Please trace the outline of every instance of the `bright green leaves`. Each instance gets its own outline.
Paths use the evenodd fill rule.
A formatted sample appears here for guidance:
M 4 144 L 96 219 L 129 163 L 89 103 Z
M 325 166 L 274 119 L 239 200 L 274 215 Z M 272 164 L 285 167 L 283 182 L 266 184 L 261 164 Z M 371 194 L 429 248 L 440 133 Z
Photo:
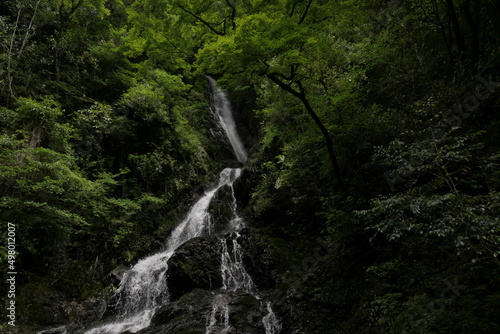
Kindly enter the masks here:
M 61 119 L 63 115 L 63 111 L 57 102 L 49 98 L 42 99 L 41 101 L 37 101 L 27 98 L 19 98 L 16 102 L 16 110 L 4 109 L 0 118 L 0 122 L 12 131 L 15 130 L 20 135 L 26 138 L 30 147 L 37 147 L 41 145 L 63 153 L 69 149 L 68 142 L 72 132 L 72 128 L 67 124 L 62 124 Z
M 196 30 L 198 37 L 202 36 L 206 37 L 206 33 L 223 36 L 229 33 L 236 28 L 236 24 L 235 20 L 244 4 L 242 1 L 236 0 L 228 0 L 224 1 L 220 0 L 202 0 L 204 1 L 176 0 L 173 6 L 182 17 L 184 22 L 188 22 L 196 27 Z
M 141 210 L 141 205 L 133 200 L 112 198 L 105 201 L 110 210 L 109 215 L 110 232 L 111 232 L 110 238 L 114 247 L 118 247 L 124 241 L 131 242 L 134 235 L 135 225 L 132 218 Z
M 158 116 L 162 117 L 159 120 L 164 122 L 168 120 L 160 115 L 165 111 L 162 104 L 163 95 L 161 91 L 155 90 L 152 85 L 144 84 L 137 85 L 129 89 L 122 97 L 122 105 L 126 108 L 133 108 L 136 112 L 137 116 L 147 121 L 151 121 Z
M 14 150 L 2 146 L 0 157 L 0 180 L 2 200 L 0 202 L 0 207 L 2 222 L 14 222 L 18 227 L 21 247 L 33 254 L 55 255 L 61 245 L 68 241 L 71 233 L 76 229 L 86 225 L 86 221 L 67 204 L 78 192 L 90 190 L 89 181 L 83 179 L 71 169 L 72 164 L 66 156 L 44 148 L 29 148 Z
M 131 6 L 127 8 L 127 25 L 122 28 L 121 40 L 123 44 L 122 48 L 125 55 L 135 62 L 140 62 L 154 66 L 160 66 L 164 69 L 172 73 L 181 73 L 185 75 L 189 74 L 190 65 L 188 61 L 191 56 L 193 43 L 196 43 L 190 27 L 180 22 L 181 18 L 177 6 L 166 1 L 139 0 L 134 2 Z
M 0 83 L 1 88 L 0 98 L 7 100 L 22 96 L 37 96 L 50 94 L 58 97 L 63 92 L 75 94 L 80 91 L 85 84 L 85 80 L 91 80 L 87 75 L 96 59 L 88 51 L 87 47 L 101 40 L 108 27 L 106 20 L 110 13 L 102 0 L 82 1 L 65 0 L 57 1 L 25 0 L 21 1 L 8 1 L 6 5 L 7 11 L 3 13 L 0 21 L 6 33 L 0 37 L 0 42 L 5 52 L 5 58 L 0 60 L 0 68 L 6 73 L 6 80 Z
M 134 117 L 138 117 L 148 124 L 152 125 L 155 120 L 163 124 L 168 124 L 172 126 L 183 123 L 182 115 L 173 113 L 175 106 L 179 105 L 184 94 L 190 89 L 190 85 L 184 83 L 179 75 L 172 75 L 160 69 L 153 69 L 143 68 L 142 75 L 144 79 L 142 83 L 134 85 L 126 92 L 123 95 L 120 102 L 120 107 L 134 112 Z
M 203 71 L 211 73 L 222 73 L 228 77 L 233 73 L 244 73 L 247 80 L 256 80 L 260 74 L 286 69 L 290 66 L 303 64 L 307 61 L 299 49 L 308 44 L 314 43 L 314 39 L 308 37 L 306 29 L 298 26 L 292 21 L 279 13 L 268 13 L 264 12 L 249 15 L 237 20 L 237 29 L 230 35 L 217 38 L 214 42 L 206 43 L 198 55 L 198 63 Z
M 245 74 L 246 78 L 255 80 L 255 77 L 267 73 L 278 73 L 289 74 L 291 66 L 295 68 L 296 74 L 300 74 L 303 68 L 319 61 L 329 61 L 335 66 L 344 66 L 344 63 L 338 63 L 336 55 L 343 55 L 349 47 L 337 42 L 338 38 L 329 31 L 330 27 L 322 20 L 309 24 L 299 24 L 297 18 L 293 15 L 289 15 L 290 5 L 277 4 L 267 4 L 265 9 L 261 8 L 258 12 L 250 12 L 246 15 L 240 16 L 236 21 L 236 29 L 229 34 L 218 37 L 213 41 L 209 40 L 204 44 L 198 55 L 198 63 L 203 70 L 212 73 L 222 73 L 228 78 L 232 73 Z M 335 11 L 341 9 L 342 5 L 330 6 L 314 3 L 311 7 L 319 12 L 328 10 Z M 301 2 L 296 2 L 294 6 Z
M 135 1 L 127 10 L 129 28 L 123 40 L 129 49 L 124 54 L 130 57 L 137 57 L 144 53 L 153 52 L 161 45 L 165 43 L 167 37 L 164 33 L 165 27 L 167 20 L 165 16 L 167 8 L 165 2 L 155 2 L 147 0 Z
M 103 103 L 96 102 L 88 108 L 79 110 L 75 112 L 72 121 L 73 127 L 80 129 L 94 128 L 105 127 L 109 126 L 114 116 L 111 106 Z

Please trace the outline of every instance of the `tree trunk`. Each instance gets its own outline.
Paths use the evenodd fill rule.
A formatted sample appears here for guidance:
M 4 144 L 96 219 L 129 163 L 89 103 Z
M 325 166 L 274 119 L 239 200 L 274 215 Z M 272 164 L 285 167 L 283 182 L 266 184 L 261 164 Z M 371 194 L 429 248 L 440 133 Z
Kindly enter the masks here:
M 333 169 L 335 177 L 341 188 L 341 190 L 345 191 L 345 185 L 342 178 L 341 171 L 336 154 L 334 148 L 332 138 L 328 130 L 324 125 L 319 117 L 316 113 L 311 105 L 308 100 L 304 89 L 300 81 L 296 82 L 300 90 L 293 89 L 290 85 L 286 84 L 278 78 L 276 74 L 268 74 L 267 77 L 275 83 L 281 88 L 295 96 L 300 100 L 308 113 L 312 118 L 322 133 Z
M 465 42 L 460 28 L 460 24 L 458 18 L 455 7 L 452 0 L 446 0 L 446 4 L 447 8 L 454 34 L 458 52 L 459 52 L 460 56 L 462 59 L 466 56 L 465 53 Z
M 479 25 L 480 21 L 477 18 L 478 13 L 480 9 L 480 0 L 474 1 L 474 15 L 471 11 L 471 0 L 466 0 L 463 7 L 466 21 L 470 29 L 471 39 L 471 52 L 470 56 L 473 63 L 475 64 L 479 61 L 480 55 L 480 42 L 479 38 L 480 32 Z M 476 16 L 476 21 L 475 20 L 473 16 Z

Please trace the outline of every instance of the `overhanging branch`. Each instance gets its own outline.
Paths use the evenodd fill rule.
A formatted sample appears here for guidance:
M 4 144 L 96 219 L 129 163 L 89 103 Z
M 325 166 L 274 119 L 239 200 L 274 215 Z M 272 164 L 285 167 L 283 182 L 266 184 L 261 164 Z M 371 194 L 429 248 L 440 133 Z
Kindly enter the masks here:
M 219 31 L 213 27 L 212 26 L 209 22 L 206 21 L 198 15 L 190 11 L 183 6 L 179 4 L 177 4 L 178 7 L 185 12 L 189 14 L 199 21 L 211 30 L 211 31 L 220 36 L 224 36 L 225 35 L 224 33 Z
M 289 83 L 285 83 L 281 78 L 285 78 L 284 75 L 277 73 L 268 73 L 267 77 L 285 91 L 297 97 L 302 103 L 304 107 L 316 124 L 322 133 L 333 169 L 334 175 L 342 190 L 345 190 L 345 186 L 343 180 L 334 147 L 332 138 L 328 130 L 314 110 L 307 98 L 306 92 L 301 82 L 299 81 L 290 81 Z M 292 88 L 292 82 L 297 85 L 298 89 Z M 295 76 L 294 72 L 292 76 Z

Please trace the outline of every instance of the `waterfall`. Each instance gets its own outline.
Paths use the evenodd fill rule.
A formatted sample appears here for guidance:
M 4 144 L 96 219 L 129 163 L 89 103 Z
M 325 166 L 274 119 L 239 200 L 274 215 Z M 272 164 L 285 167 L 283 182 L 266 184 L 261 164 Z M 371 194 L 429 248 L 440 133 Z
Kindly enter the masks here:
M 203 195 L 192 207 L 184 220 L 175 228 L 166 244 L 165 250 L 141 260 L 125 274 L 116 293 L 119 297 L 117 305 L 119 312 L 118 320 L 112 323 L 89 330 L 85 334 L 117 334 L 126 331 L 135 332 L 148 326 L 157 308 L 169 301 L 165 277 L 168 267 L 167 262 L 179 246 L 191 239 L 208 233 L 210 220 L 208 209 L 210 203 L 216 192 L 222 187 L 227 185 L 232 187 L 232 183 L 241 175 L 241 169 L 226 168 L 220 174 L 218 185 Z
M 227 241 L 224 237 L 220 239 L 222 245 L 221 260 L 221 271 L 223 283 L 223 289 L 234 291 L 240 289 L 246 292 L 252 291 L 254 284 L 250 276 L 246 271 L 243 265 L 242 256 L 242 251 L 241 247 L 237 241 L 239 234 L 235 231 L 235 236 L 232 240 L 232 252 L 228 252 Z
M 214 79 L 210 77 L 207 77 L 209 81 L 212 93 L 211 98 L 211 103 L 214 110 L 219 119 L 221 127 L 224 129 L 238 161 L 244 164 L 247 160 L 247 153 L 237 131 L 230 102 L 225 92 L 219 87 Z
M 230 291 L 241 290 L 251 294 L 260 299 L 258 295 L 254 292 L 254 284 L 250 276 L 246 271 L 243 265 L 242 250 L 237 240 L 240 235 L 238 233 L 244 226 L 244 220 L 237 215 L 236 199 L 234 195 L 234 190 L 231 184 L 233 203 L 232 205 L 233 217 L 229 224 L 232 231 L 232 251 L 229 253 L 227 240 L 223 238 L 220 239 L 222 247 L 221 258 L 221 273 L 223 281 L 223 289 Z M 217 84 L 213 78 L 207 77 L 210 84 L 212 95 L 212 106 L 219 119 L 220 123 L 228 138 L 238 161 L 244 164 L 247 160 L 247 154 L 236 129 L 230 102 L 226 94 Z M 273 311 L 271 306 L 271 302 L 266 302 L 266 308 L 268 313 L 262 320 L 266 334 L 278 334 L 281 330 L 281 325 L 279 320 Z M 215 315 L 217 310 L 222 309 L 227 313 L 229 309 L 227 299 L 222 305 L 220 295 L 214 298 L 213 309 L 208 327 L 205 334 L 212 334 L 212 329 L 216 324 L 216 320 Z M 223 319 L 220 333 L 224 333 L 228 329 L 227 318 Z
M 221 273 L 223 284 L 223 290 L 230 292 L 235 291 L 239 291 L 250 294 L 259 300 L 261 299 L 256 291 L 255 285 L 251 277 L 246 270 L 243 263 L 243 251 L 241 245 L 237 242 L 240 236 L 239 232 L 245 225 L 244 220 L 238 216 L 237 209 L 237 203 L 235 198 L 233 185 L 231 183 L 230 187 L 232 196 L 231 211 L 232 209 L 232 218 L 229 223 L 229 227 L 231 231 L 229 239 L 225 237 L 219 239 L 221 243 Z M 214 299 L 212 306 L 212 312 L 209 319 L 205 334 L 226 333 L 230 331 L 231 327 L 229 323 L 229 305 L 230 299 L 229 295 L 218 294 Z M 266 304 L 267 315 L 262 318 L 262 322 L 266 334 L 279 334 L 281 330 L 281 324 L 278 318 L 272 309 L 270 300 Z M 261 300 L 261 306 L 263 309 L 263 304 Z
M 226 296 L 220 294 L 215 297 L 213 303 L 212 307 L 212 311 L 210 315 L 206 330 L 206 334 L 219 334 L 228 333 L 231 329 L 229 322 L 229 301 Z M 219 323 L 221 325 L 216 325 Z
M 214 233 L 215 229 L 208 209 L 212 200 L 219 189 L 228 185 L 232 193 L 231 216 L 227 226 L 228 236 L 219 238 L 221 249 L 221 274 L 223 286 L 221 293 L 216 294 L 212 302 L 212 310 L 206 321 L 206 334 L 227 333 L 232 330 L 230 322 L 230 293 L 235 291 L 250 294 L 259 300 L 254 283 L 243 265 L 243 250 L 238 241 L 240 237 L 239 231 L 243 229 L 245 222 L 237 213 L 237 203 L 234 193 L 233 183 L 240 177 L 242 170 L 238 168 L 226 168 L 220 173 L 218 184 L 206 193 L 193 205 L 183 221 L 173 230 L 162 251 L 147 257 L 141 260 L 125 273 L 116 292 L 118 316 L 115 321 L 87 330 L 84 334 L 119 334 L 127 331 L 133 333 L 149 326 L 154 315 L 159 307 L 169 302 L 169 295 L 166 277 L 168 268 L 168 261 L 180 246 L 193 238 Z M 212 105 L 230 142 L 237 160 L 242 163 L 246 163 L 247 155 L 244 146 L 236 130 L 230 103 L 225 93 L 220 90 L 212 78 L 208 78 L 213 92 L 212 97 Z M 262 320 L 262 324 L 267 334 L 277 334 L 280 330 L 279 321 L 271 308 L 271 303 L 267 302 L 266 306 L 268 313 Z M 260 309 L 265 309 L 262 301 Z
M 263 323 L 265 328 L 266 334 L 276 334 L 280 333 L 281 329 L 281 324 L 278 318 L 272 309 L 271 304 L 271 302 L 267 302 L 266 307 L 268 313 L 262 320 Z

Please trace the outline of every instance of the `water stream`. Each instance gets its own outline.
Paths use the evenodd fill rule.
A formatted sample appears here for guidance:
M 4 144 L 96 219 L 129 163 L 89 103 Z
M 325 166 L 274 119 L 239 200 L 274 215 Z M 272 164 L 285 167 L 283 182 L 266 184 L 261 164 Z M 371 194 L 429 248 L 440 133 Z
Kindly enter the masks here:
M 165 277 L 168 267 L 167 261 L 179 246 L 193 238 L 209 234 L 209 226 L 210 216 L 208 208 L 213 197 L 220 188 L 227 185 L 231 187 L 233 182 L 241 175 L 241 169 L 227 168 L 220 173 L 218 185 L 203 195 L 191 208 L 186 218 L 175 228 L 166 244 L 165 250 L 145 258 L 141 260 L 125 274 L 116 293 L 119 297 L 117 307 L 119 314 L 118 320 L 112 323 L 89 330 L 84 334 L 118 334 L 126 331 L 135 332 L 148 326 L 157 308 L 169 301 L 168 290 Z
M 233 149 L 235 155 L 238 161 L 244 164 L 247 160 L 247 154 L 243 143 L 238 133 L 234 119 L 231 105 L 226 93 L 219 87 L 214 79 L 210 77 L 207 77 L 209 81 L 211 89 L 211 105 L 219 119 L 221 127 L 223 128 Z
M 86 331 L 85 334 L 117 334 L 127 331 L 134 333 L 149 326 L 152 318 L 158 308 L 169 302 L 169 295 L 166 277 L 168 268 L 168 261 L 178 247 L 193 238 L 213 233 L 214 229 L 208 208 L 214 196 L 221 187 L 229 186 L 232 192 L 231 217 L 227 227 L 231 237 L 220 237 L 221 253 L 221 273 L 223 284 L 222 292 L 214 296 L 211 313 L 207 319 L 206 334 L 227 333 L 232 329 L 229 317 L 231 297 L 228 292 L 239 291 L 250 294 L 259 300 L 255 285 L 243 264 L 243 250 L 238 242 L 239 234 L 245 223 L 242 218 L 238 216 L 233 184 L 243 171 L 239 168 L 226 168 L 220 173 L 218 184 L 202 196 L 191 208 L 185 219 L 175 228 L 166 243 L 164 250 L 141 260 L 128 271 L 123 278 L 116 293 L 118 297 L 117 308 L 119 315 L 115 321 Z M 236 130 L 230 103 L 226 95 L 216 84 L 215 80 L 208 78 L 212 89 L 212 106 L 220 121 L 222 127 L 226 133 L 238 162 L 245 163 L 247 159 L 247 154 L 243 144 Z M 270 302 L 265 303 L 261 301 L 262 309 L 266 309 L 268 313 L 262 320 L 262 324 L 268 334 L 278 334 L 281 328 L 279 320 L 272 310 Z

